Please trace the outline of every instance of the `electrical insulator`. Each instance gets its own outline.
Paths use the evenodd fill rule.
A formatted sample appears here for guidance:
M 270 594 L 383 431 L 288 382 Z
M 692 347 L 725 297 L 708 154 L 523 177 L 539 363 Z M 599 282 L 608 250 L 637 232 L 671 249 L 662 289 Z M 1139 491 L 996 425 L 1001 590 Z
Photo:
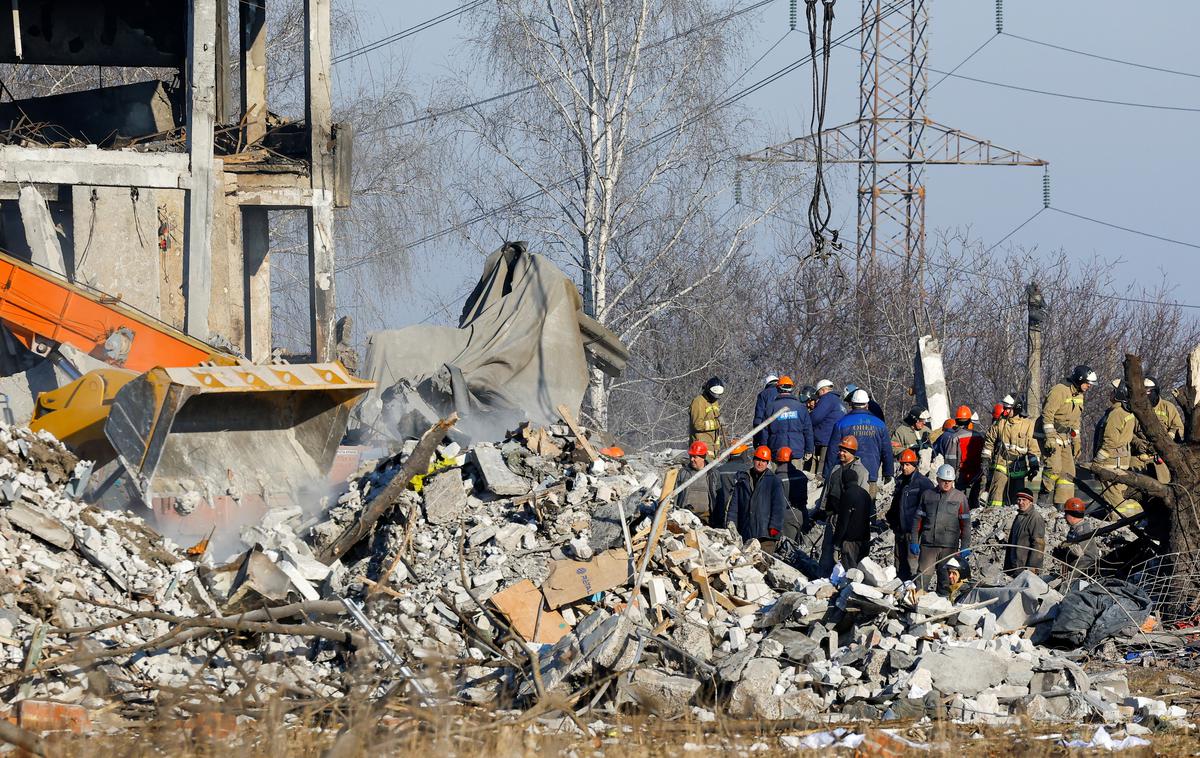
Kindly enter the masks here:
M 798 0 L 790 0 L 789 9 L 789 20 L 790 30 L 794 32 L 797 28 L 798 14 Z
M 1051 193 L 1050 178 L 1047 167 L 1044 173 L 1043 180 L 1043 202 L 1044 208 L 1050 209 L 1051 205 Z
M 735 204 L 740 206 L 742 203 L 742 178 L 740 169 L 735 172 L 734 183 L 734 198 Z
M 996 33 L 999 34 L 1003 33 L 1003 0 L 996 0 Z

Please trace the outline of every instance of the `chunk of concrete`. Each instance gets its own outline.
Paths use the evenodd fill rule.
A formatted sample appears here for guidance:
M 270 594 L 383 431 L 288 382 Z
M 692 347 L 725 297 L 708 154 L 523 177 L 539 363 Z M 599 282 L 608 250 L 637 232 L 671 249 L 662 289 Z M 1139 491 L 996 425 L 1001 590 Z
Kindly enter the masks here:
M 507 497 L 526 494 L 530 492 L 531 488 L 529 482 L 514 474 L 507 466 L 497 448 L 486 446 L 479 446 L 472 449 L 471 458 L 480 470 L 485 487 L 494 494 L 503 497 Z
M 467 506 L 467 498 L 460 471 L 456 469 L 451 469 L 424 480 L 423 490 L 426 521 L 434 525 L 443 525 L 456 522 L 461 518 Z
M 672 718 L 684 715 L 688 712 L 691 700 L 702 685 L 699 681 L 687 677 L 674 675 L 656 669 L 642 668 L 634 672 L 624 693 L 644 711 L 654 714 L 662 718 Z
M 968 698 L 1005 680 L 1009 670 L 1009 661 L 995 654 L 973 648 L 951 647 L 938 652 L 922 654 L 917 663 L 918 667 L 930 672 L 934 687 L 944 694 L 956 693 Z

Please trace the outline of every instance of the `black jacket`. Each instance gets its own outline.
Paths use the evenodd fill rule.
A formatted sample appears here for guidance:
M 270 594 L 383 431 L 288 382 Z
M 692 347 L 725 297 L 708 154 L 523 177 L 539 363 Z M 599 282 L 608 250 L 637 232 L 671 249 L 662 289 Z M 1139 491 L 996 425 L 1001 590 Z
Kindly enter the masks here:
M 858 473 L 852 466 L 842 468 L 843 484 L 841 493 L 834 516 L 834 544 L 846 541 L 866 541 L 870 539 L 870 529 L 874 514 L 874 502 L 869 492 L 860 481 Z
M 765 471 L 755 479 L 753 470 L 738 473 L 733 484 L 733 492 L 726 518 L 727 523 L 734 524 L 743 539 L 772 539 L 771 529 L 779 534 L 782 530 L 787 506 L 779 479 L 773 472 Z

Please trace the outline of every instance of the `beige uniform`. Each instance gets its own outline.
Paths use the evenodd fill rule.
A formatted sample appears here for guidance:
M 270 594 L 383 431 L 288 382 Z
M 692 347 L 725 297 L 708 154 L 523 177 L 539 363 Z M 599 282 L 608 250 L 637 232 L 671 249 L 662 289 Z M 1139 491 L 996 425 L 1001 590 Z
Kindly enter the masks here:
M 1095 453 L 1093 459 L 1096 464 L 1116 470 L 1129 470 L 1133 461 L 1131 448 L 1137 426 L 1136 417 L 1120 403 L 1114 403 L 1105 418 L 1104 425 L 1101 431 L 1099 448 Z M 1119 483 L 1108 484 L 1102 494 L 1104 501 L 1118 510 L 1126 500 L 1127 486 Z
M 690 407 L 689 444 L 698 441 L 703 441 L 708 447 L 710 460 L 720 451 L 722 444 L 722 426 L 719 401 L 710 401 L 701 393 L 693 399 Z
M 1082 449 L 1080 430 L 1084 400 L 1084 393 L 1070 383 L 1058 383 L 1049 391 L 1042 410 L 1045 456 L 1043 468 L 1043 491 L 1053 491 L 1053 502 L 1060 506 L 1075 495 L 1074 481 L 1076 473 L 1076 461 Z
M 1146 434 L 1138 425 L 1134 445 L 1134 453 L 1138 462 L 1137 468 L 1152 476 L 1163 484 L 1171 482 L 1169 470 L 1165 464 L 1157 462 L 1155 452 Z M 1161 397 L 1153 410 L 1172 439 L 1181 442 L 1184 438 L 1184 425 L 1181 412 L 1174 403 Z
M 988 502 L 992 506 L 1001 506 L 1013 502 L 1010 489 L 1014 490 L 1025 486 L 1025 478 L 1019 475 L 1013 477 L 1009 467 L 1019 458 L 1031 453 L 1040 458 L 1041 454 L 1040 446 L 1034 436 L 1035 428 L 1033 419 L 1022 417 L 1004 417 L 990 427 L 985 437 L 982 456 L 986 465 L 990 460 L 992 473 Z

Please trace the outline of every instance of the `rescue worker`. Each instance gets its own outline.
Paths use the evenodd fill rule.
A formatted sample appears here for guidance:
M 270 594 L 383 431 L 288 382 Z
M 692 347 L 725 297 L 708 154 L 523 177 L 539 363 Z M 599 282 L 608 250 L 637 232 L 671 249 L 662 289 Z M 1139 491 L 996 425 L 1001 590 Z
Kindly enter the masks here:
M 874 503 L 872 495 L 864 488 L 859 468 L 850 465 L 837 474 L 843 480 L 838 499 L 837 509 L 833 514 L 834 533 L 833 540 L 837 550 L 839 560 L 845 570 L 857 568 L 861 560 L 868 556 L 872 522 L 874 517 Z
M 827 451 L 834 427 L 846 413 L 846 409 L 837 393 L 833 391 L 833 382 L 828 379 L 821 379 L 816 386 L 817 401 L 811 415 L 815 447 L 815 456 L 820 459 L 817 463 L 817 473 L 824 472 L 827 458 L 836 456 L 836 449 L 832 454 Z
M 786 446 L 791 449 L 792 457 L 806 461 L 810 459 L 814 451 L 813 434 L 810 416 L 804 404 L 795 394 L 795 385 L 790 376 L 783 376 L 778 379 L 779 394 L 769 408 L 765 418 L 780 414 L 766 429 L 768 434 L 765 444 L 774 451 Z
M 909 551 L 909 540 L 921 495 L 926 491 L 934 488 L 933 482 L 918 470 L 918 456 L 911 448 L 905 448 L 898 454 L 899 470 L 890 507 L 886 515 L 886 520 L 894 535 L 895 555 L 895 563 L 898 577 L 903 581 L 910 581 L 916 576 L 917 560 Z
M 1063 504 L 1063 516 L 1069 527 L 1065 542 L 1056 549 L 1055 555 L 1065 566 L 1064 574 L 1069 574 L 1068 579 L 1079 575 L 1095 576 L 1099 567 L 1100 554 L 1099 546 L 1094 533 L 1100 525 L 1086 515 L 1087 509 L 1081 498 L 1073 497 Z
M 798 540 L 800 534 L 807 529 L 808 479 L 804 472 L 796 466 L 790 448 L 784 447 L 774 452 L 774 458 L 776 466 L 775 472 L 781 483 L 788 506 L 785 516 L 782 532 L 783 536 L 794 541 Z
M 710 472 L 714 485 L 713 490 L 714 494 L 709 525 L 715 528 L 723 528 L 726 523 L 726 514 L 733 491 L 733 483 L 738 473 L 746 471 L 750 468 L 749 449 L 748 445 L 742 444 L 732 449 L 728 458 Z
M 964 567 L 957 558 L 949 558 L 945 564 L 947 576 L 948 588 L 946 595 L 951 602 L 955 602 L 965 582 L 962 572 Z
M 959 490 L 970 493 L 970 503 L 977 502 L 982 472 L 982 453 L 984 446 L 983 435 L 973 429 L 972 422 L 973 413 L 968 406 L 963 405 L 958 407 L 955 413 L 955 428 L 941 435 L 933 449 L 934 454 L 942 457 L 943 463 L 952 466 L 957 472 L 956 486 Z
M 1042 568 L 1046 544 L 1044 519 L 1034 506 L 1035 502 L 1034 496 L 1028 488 L 1020 488 L 1016 493 L 1016 506 L 1018 511 L 1011 524 L 1005 553 L 1003 570 L 1007 573 L 1014 576 L 1026 569 L 1037 575 Z
M 690 407 L 690 419 L 689 442 L 703 441 L 708 446 L 710 459 L 722 446 L 722 424 L 719 401 L 724 392 L 724 385 L 718 377 L 712 377 L 705 384 L 701 393 L 694 398 Z
M 1053 387 L 1048 394 L 1042 408 L 1042 424 L 1044 457 L 1042 470 L 1043 482 L 1041 497 L 1050 500 L 1059 508 L 1074 495 L 1074 481 L 1076 474 L 1076 462 L 1082 449 L 1080 433 L 1085 393 L 1097 382 L 1097 375 L 1087 365 L 1077 365 L 1067 378 Z
M 947 432 L 955 428 L 955 421 L 953 418 L 949 418 L 944 422 L 940 428 L 932 431 L 929 440 L 932 447 L 936 448 L 939 439 Z
M 739 533 L 743 541 L 758 539 L 764 552 L 773 553 L 778 539 L 782 532 L 787 505 L 779 479 L 770 469 L 771 453 L 765 445 L 755 448 L 750 469 L 736 474 L 733 484 L 733 491 L 726 517 L 726 527 Z
M 869 394 L 864 390 L 857 388 L 851 397 L 851 410 L 836 424 L 832 437 L 838 439 L 853 435 L 857 442 L 857 455 L 868 474 L 866 478 L 872 497 L 876 494 L 877 486 L 876 481 L 880 473 L 881 465 L 884 483 L 889 483 L 894 474 L 894 461 L 890 439 L 885 423 L 869 411 Z M 827 460 L 825 464 L 825 474 L 827 478 L 833 467 L 833 460 Z
M 1122 381 L 1113 381 L 1113 389 L 1110 399 L 1111 404 L 1109 408 L 1097 423 L 1093 443 L 1093 462 L 1105 468 L 1118 471 L 1129 471 L 1133 466 L 1132 448 L 1138 423 L 1130 408 L 1129 387 Z M 1132 504 L 1126 506 L 1128 486 L 1114 482 L 1106 485 L 1101 495 L 1104 502 L 1124 515 L 1133 515 Z
M 770 416 L 769 409 L 778 395 L 778 376 L 772 373 L 765 377 L 765 385 L 756 398 L 753 427 L 757 427 Z M 755 446 L 766 444 L 767 432 L 763 429 L 756 433 L 753 438 Z
M 903 421 L 892 433 L 891 440 L 893 454 L 897 456 L 905 449 L 910 449 L 919 454 L 922 449 L 929 446 L 929 423 L 931 418 L 929 411 L 919 406 L 913 406 L 905 417 Z
M 714 494 L 714 479 L 711 475 L 715 472 L 710 471 L 679 494 L 677 501 L 677 507 L 681 507 L 691 511 L 705 523 L 709 523 L 710 516 Z M 709 451 L 705 442 L 698 441 L 691 444 L 688 451 L 688 459 L 687 466 L 681 480 L 688 478 L 705 467 Z
M 886 421 L 882 408 L 868 392 L 868 408 L 869 412 L 881 421 Z M 852 404 L 852 397 L 857 390 L 863 389 L 852 383 L 845 385 L 843 399 L 847 404 Z
M 1027 473 L 1027 458 L 1030 454 L 1040 458 L 1040 447 L 1036 439 L 1033 420 L 1015 413 L 1017 402 L 1011 395 L 1006 395 L 1001 402 L 1002 414 L 1000 419 L 990 427 L 984 438 L 981 460 L 985 467 L 990 466 L 992 474 L 988 495 L 988 506 L 1002 506 L 1013 502 L 1015 491 L 1025 486 L 1025 477 Z
M 811 385 L 805 385 L 798 393 L 798 397 L 804 402 L 807 410 L 809 411 L 810 415 L 815 408 L 817 399 L 817 391 L 815 387 Z
M 855 436 L 846 436 L 840 440 L 835 453 L 837 463 L 825 478 L 826 482 L 825 489 L 820 505 L 813 514 L 813 519 L 824 519 L 826 523 L 822 539 L 822 549 L 820 563 L 823 575 L 831 575 L 835 560 L 835 534 L 837 527 L 836 515 L 843 509 L 842 500 L 850 486 L 862 488 L 867 480 L 867 470 L 858 457 L 859 444 Z M 845 472 L 854 468 L 855 477 L 847 477 Z
M 1156 378 L 1146 377 L 1144 382 L 1149 402 L 1160 422 L 1173 440 L 1181 443 L 1185 437 L 1185 429 L 1181 412 L 1175 404 L 1161 395 L 1161 389 Z M 1139 424 L 1136 433 L 1135 445 L 1139 470 L 1165 484 L 1171 481 L 1169 469 L 1158 456 L 1148 437 Z
M 923 589 L 928 589 L 931 576 L 936 572 L 938 594 L 949 595 L 950 583 L 945 562 L 951 558 L 965 559 L 971 554 L 970 547 L 971 533 L 970 508 L 965 495 L 955 487 L 957 475 L 952 465 L 944 464 L 938 468 L 936 488 L 922 492 L 909 541 L 910 554 L 918 557 L 918 581 Z

